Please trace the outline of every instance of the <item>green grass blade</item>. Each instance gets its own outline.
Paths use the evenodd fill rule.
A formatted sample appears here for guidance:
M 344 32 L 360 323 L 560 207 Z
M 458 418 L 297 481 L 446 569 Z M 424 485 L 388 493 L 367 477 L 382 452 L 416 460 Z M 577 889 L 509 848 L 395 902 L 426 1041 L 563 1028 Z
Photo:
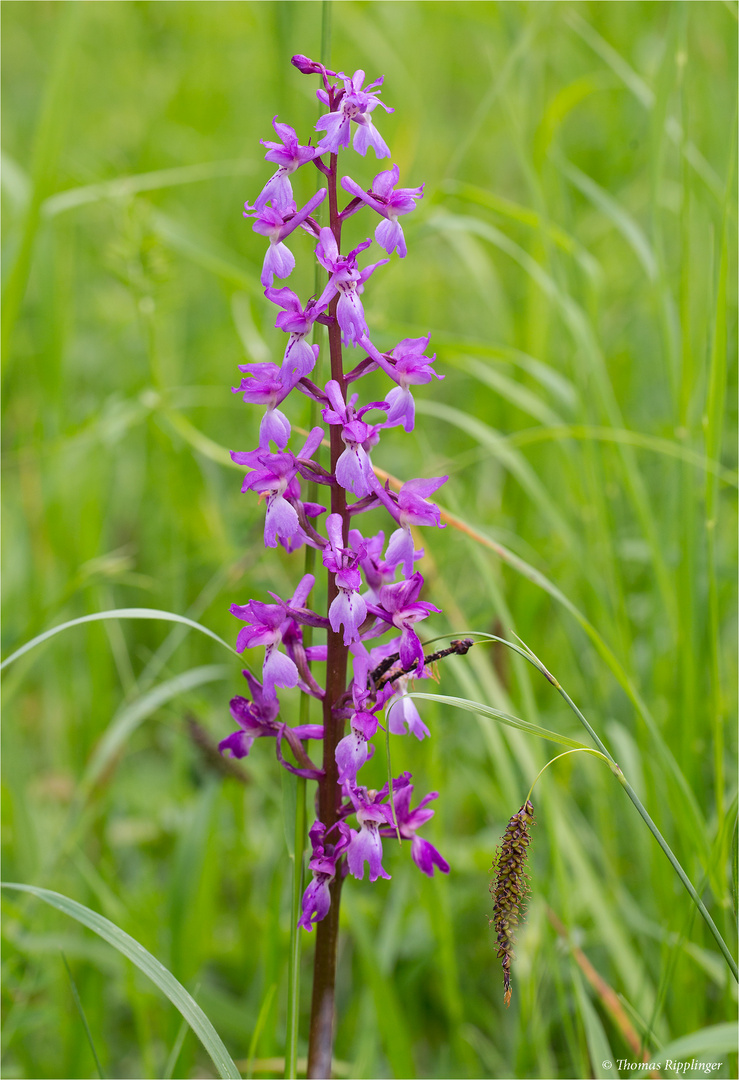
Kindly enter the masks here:
M 572 28 L 608 65 L 623 82 L 640 103 L 650 111 L 656 102 L 654 92 L 615 49 L 576 11 L 570 9 L 564 17 Z M 687 160 L 709 189 L 718 199 L 722 199 L 724 193 L 720 179 L 693 142 L 685 139 L 682 127 L 675 118 L 670 118 L 664 127 L 671 140 L 682 152 Z
M 565 159 L 557 155 L 554 160 L 568 180 L 606 216 L 620 232 L 639 260 L 650 282 L 655 281 L 658 273 L 657 260 L 646 236 L 636 221 L 624 210 L 623 206 L 589 176 Z
M 718 505 L 717 479 L 709 474 L 706 478 L 705 506 L 708 585 L 708 606 L 711 688 L 711 710 L 713 733 L 715 795 L 719 822 L 724 812 L 725 791 L 724 742 L 724 703 L 722 691 L 722 667 L 719 643 L 719 613 L 716 540 Z M 704 420 L 706 449 L 709 457 L 720 457 L 725 407 L 725 397 L 727 377 L 727 313 L 726 309 L 728 261 L 727 216 L 733 193 L 728 182 L 721 233 L 721 241 L 716 289 L 716 303 L 710 357 L 708 388 Z M 734 141 L 732 148 L 732 160 L 735 155 L 736 145 Z M 728 175 L 733 176 L 733 161 Z
M 469 355 L 445 353 L 443 357 L 444 363 L 450 364 L 471 375 L 522 411 L 527 413 L 546 426 L 557 426 L 563 423 L 562 419 L 539 397 L 517 380 L 509 377 L 487 364 Z
M 195 427 L 188 418 L 175 409 L 168 408 L 163 410 L 165 418 L 176 432 L 194 449 L 205 457 L 229 468 L 244 472 L 243 466 L 239 465 L 233 461 L 228 450 L 211 439 Z
M 41 220 L 41 206 L 56 173 L 57 161 L 62 148 L 64 128 L 70 102 L 69 83 L 74 74 L 73 60 L 84 4 L 69 3 L 55 13 L 57 24 L 55 28 L 56 45 L 53 63 L 46 86 L 34 144 L 31 195 L 26 209 L 20 245 L 3 290 L 1 327 L 0 334 L 3 369 L 10 363 L 12 356 L 10 347 L 14 328 L 22 305 L 33 258 L 33 253 Z
M 577 550 L 579 546 L 575 535 L 533 469 L 522 455 L 512 450 L 505 437 L 488 425 L 458 408 L 436 401 L 423 399 L 416 403 L 416 410 L 426 415 L 438 417 L 466 432 L 489 451 L 516 479 L 540 511 L 548 520 L 567 548 Z
M 243 258 L 239 259 L 235 254 L 217 247 L 214 243 L 195 234 L 191 229 L 160 211 L 154 211 L 152 215 L 152 223 L 161 240 L 175 251 L 189 259 L 209 272 L 261 299 L 263 298 L 263 289 L 259 281 L 258 273 L 251 273 L 242 268 Z
M 618 1079 L 619 1075 L 605 1029 L 599 1016 L 585 989 L 579 972 L 573 964 L 572 972 L 579 1012 L 583 1025 L 594 1077 L 598 1080 Z
M 165 994 L 187 1022 L 201 1042 L 214 1064 L 219 1076 L 225 1080 L 241 1080 L 241 1076 L 221 1039 L 209 1019 L 185 989 L 163 965 L 137 941 L 107 919 L 72 899 L 55 892 L 26 884 L 2 882 L 0 887 L 18 890 L 35 896 L 86 926 L 105 940 L 135 964 Z
M 407 695 L 409 698 L 434 701 L 442 705 L 449 705 L 467 711 L 493 718 L 503 724 L 567 747 L 575 749 L 587 749 L 583 744 L 535 724 L 520 719 L 512 715 L 483 704 L 456 697 L 412 692 Z
M 81 781 L 81 790 L 83 794 L 91 789 L 107 769 L 126 741 L 141 723 L 164 704 L 176 697 L 204 684 L 222 680 L 228 677 L 230 669 L 225 665 L 206 665 L 189 670 L 160 684 L 126 705 L 116 714 L 94 750 Z
M 531 208 L 511 201 L 495 193 L 469 184 L 456 181 L 446 181 L 442 186 L 443 191 L 473 204 L 487 208 L 500 215 L 530 227 L 535 230 L 543 230 L 556 246 L 569 255 L 573 256 L 590 278 L 598 280 L 602 277 L 602 271 L 595 258 L 573 237 L 561 228 L 543 219 L 541 215 Z
M 211 630 L 194 621 L 175 613 L 157 609 L 139 608 L 121 608 L 92 614 L 70 620 L 39 635 L 23 645 L 4 660 L 0 665 L 0 671 L 40 644 L 67 629 L 87 623 L 109 619 L 143 619 L 176 622 L 197 630 L 219 643 L 235 655 L 235 650 Z
M 288 995 L 284 1076 L 288 1080 L 295 1080 L 297 1073 L 297 1057 L 300 1011 L 300 985 L 301 929 L 297 924 L 300 917 L 304 878 L 303 868 L 306 825 L 306 780 L 302 777 L 283 777 L 283 790 L 286 783 L 293 783 L 295 792 L 295 802 L 292 822 L 294 831 L 289 846 L 292 863 L 290 941 L 289 950 L 288 983 Z M 285 806 L 285 823 L 286 833 L 288 827 L 287 806 Z
M 662 1059 L 669 1059 L 686 1058 L 694 1055 L 716 1057 L 737 1052 L 737 1030 L 735 1024 L 727 1023 L 711 1026 L 678 1038 L 661 1049 L 660 1054 Z
M 114 199 L 127 199 L 142 192 L 157 191 L 166 188 L 224 177 L 253 174 L 255 168 L 253 160 L 233 160 L 207 162 L 115 178 L 109 181 L 68 189 L 47 198 L 42 205 L 41 211 L 44 216 L 51 218 L 70 210 L 97 202 Z
M 644 722 L 659 752 L 679 786 L 690 812 L 689 822 L 697 843 L 705 831 L 702 815 L 694 794 L 642 696 L 613 651 L 593 625 L 572 601 L 552 582 L 544 574 L 496 541 L 468 525 L 460 518 L 442 510 L 442 520 L 457 528 L 491 550 L 508 565 L 552 596 L 570 612 L 588 636 L 626 693 Z
M 511 445 L 519 447 L 549 440 L 571 439 L 621 443 L 649 451 L 684 462 L 704 471 L 711 476 L 716 477 L 729 486 L 739 487 L 739 478 L 735 471 L 725 468 L 719 460 L 699 453 L 677 442 L 640 432 L 619 428 L 574 424 L 558 426 L 530 428 L 505 437 Z
M 277 984 L 272 982 L 263 999 L 249 1045 L 246 1077 L 251 1078 L 253 1074 L 256 1052 L 260 1037 L 265 1024 L 277 990 Z
M 89 1025 L 79 994 L 78 990 L 66 957 L 63 951 L 61 951 L 62 960 L 68 977 L 73 998 L 75 1005 L 83 1025 L 86 1035 L 96 1066 L 100 1080 L 104 1080 L 104 1072 L 97 1052 Z
M 674 869 L 712 934 L 737 982 L 739 982 L 739 968 L 724 939 L 696 889 L 634 790 L 618 768 L 616 775 L 623 788 Z M 540 669 L 547 679 L 553 684 L 586 729 L 598 747 L 615 766 L 617 764 L 602 741 L 579 709 L 556 679 L 541 664 Z M 537 667 L 541 663 L 537 659 Z

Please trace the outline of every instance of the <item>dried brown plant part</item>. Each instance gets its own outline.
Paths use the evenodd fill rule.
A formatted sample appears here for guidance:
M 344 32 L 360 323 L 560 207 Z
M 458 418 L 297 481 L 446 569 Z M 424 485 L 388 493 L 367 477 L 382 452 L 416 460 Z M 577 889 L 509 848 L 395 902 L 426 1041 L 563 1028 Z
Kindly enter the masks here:
M 507 1008 L 510 1004 L 511 994 L 510 968 L 514 955 L 515 932 L 525 913 L 525 903 L 529 892 L 528 877 L 524 871 L 530 839 L 530 827 L 533 821 L 534 807 L 528 799 L 523 807 L 510 818 L 491 869 L 496 874 L 489 887 L 493 900 L 493 917 L 491 921 L 496 931 L 498 948 L 497 955 L 501 962 L 504 979 L 504 1000 Z
M 573 944 L 569 932 L 552 909 L 547 906 L 547 914 L 550 922 L 556 932 L 567 944 L 575 961 L 588 982 L 595 992 L 631 1050 L 635 1060 L 645 1062 L 651 1061 L 649 1051 L 645 1049 L 617 994 L 598 972 L 582 950 Z M 662 1074 L 656 1069 L 646 1075 L 657 1080 Z

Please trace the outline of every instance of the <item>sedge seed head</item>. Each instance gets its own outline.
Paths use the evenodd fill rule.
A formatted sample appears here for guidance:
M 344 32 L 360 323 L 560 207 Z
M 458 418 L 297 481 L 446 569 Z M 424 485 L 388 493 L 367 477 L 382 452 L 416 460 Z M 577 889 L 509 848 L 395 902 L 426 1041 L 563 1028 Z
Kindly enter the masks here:
M 510 1003 L 511 995 L 510 971 L 513 958 L 514 932 L 525 913 L 525 902 L 529 891 L 528 878 L 524 871 L 530 839 L 530 827 L 533 821 L 534 807 L 528 799 L 523 807 L 510 818 L 499 848 L 496 852 L 492 869 L 496 875 L 489 885 L 493 903 L 493 923 L 497 937 L 497 956 L 501 961 L 504 979 L 504 1000 L 507 1007 Z

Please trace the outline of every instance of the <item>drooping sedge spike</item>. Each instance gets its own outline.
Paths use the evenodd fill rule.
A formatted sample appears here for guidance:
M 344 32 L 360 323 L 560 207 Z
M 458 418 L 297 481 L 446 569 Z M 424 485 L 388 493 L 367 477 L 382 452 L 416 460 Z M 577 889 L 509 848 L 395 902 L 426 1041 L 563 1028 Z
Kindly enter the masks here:
M 513 947 L 515 940 L 515 931 L 525 914 L 525 903 L 529 892 L 528 877 L 524 871 L 529 843 L 531 839 L 529 829 L 533 822 L 534 808 L 528 799 L 523 807 L 510 818 L 499 848 L 496 852 L 491 870 L 495 875 L 490 884 L 490 892 L 493 899 L 493 917 L 490 921 L 496 930 L 498 951 L 497 956 L 501 961 L 504 980 L 504 1002 L 509 1007 L 512 992 L 510 976 L 511 962 L 514 958 Z

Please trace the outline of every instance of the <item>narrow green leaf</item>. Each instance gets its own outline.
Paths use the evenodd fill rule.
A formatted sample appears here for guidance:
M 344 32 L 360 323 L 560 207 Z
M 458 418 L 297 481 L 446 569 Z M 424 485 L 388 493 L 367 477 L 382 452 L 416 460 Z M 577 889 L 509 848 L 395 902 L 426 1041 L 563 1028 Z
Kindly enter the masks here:
M 201 163 L 120 177 L 108 181 L 72 188 L 58 193 L 46 199 L 41 208 L 42 215 L 50 218 L 69 210 L 97 202 L 115 199 L 126 199 L 142 192 L 152 191 L 229 176 L 248 175 L 254 172 L 254 161 L 234 159 Z
M 0 664 L 0 671 L 41 643 L 69 628 L 91 622 L 109 619 L 143 619 L 176 622 L 197 630 L 211 638 L 235 655 L 235 650 L 211 630 L 192 620 L 178 614 L 158 609 L 138 608 L 122 608 L 95 613 L 67 621 L 38 635 L 15 651 Z
M 244 261 L 242 257 L 216 247 L 213 242 L 200 237 L 185 225 L 159 211 L 152 213 L 152 223 L 159 237 L 171 248 L 214 275 L 262 299 L 263 291 L 257 273 L 251 273 L 244 269 Z
M 62 960 L 68 977 L 73 998 L 75 1005 L 83 1025 L 92 1054 L 95 1061 L 96 1067 L 100 1080 L 104 1080 L 104 1072 L 94 1042 L 87 1018 L 80 998 L 79 993 L 66 957 L 63 951 L 61 951 Z
M 573 424 L 557 426 L 529 428 L 505 437 L 510 444 L 519 447 L 550 440 L 592 440 L 602 442 L 622 443 L 679 460 L 703 470 L 708 474 L 720 478 L 726 485 L 739 488 L 739 478 L 736 471 L 725 468 L 717 459 L 700 454 L 678 442 L 644 433 L 621 428 Z
M 416 411 L 439 418 L 467 433 L 481 445 L 487 448 L 503 467 L 511 473 L 561 538 L 567 548 L 577 550 L 579 546 L 577 538 L 531 466 L 522 454 L 512 449 L 505 437 L 486 423 L 457 408 L 438 401 L 423 399 L 416 403 Z
M 721 1056 L 737 1052 L 737 1029 L 735 1024 L 727 1023 L 711 1026 L 691 1033 L 671 1042 L 660 1051 L 660 1060 L 684 1058 L 694 1055 L 702 1055 Z
M 162 683 L 125 706 L 116 714 L 93 752 L 81 781 L 82 790 L 86 791 L 95 784 L 130 736 L 143 721 L 160 707 L 177 696 L 204 684 L 225 679 L 230 671 L 226 665 L 207 665 L 192 669 Z
M 614 72 L 635 97 L 648 111 L 655 106 L 655 93 L 619 53 L 577 11 L 571 9 L 563 16 L 572 28 Z M 693 142 L 685 138 L 682 126 L 674 117 L 670 117 L 665 126 L 666 133 L 674 144 L 679 148 L 696 173 L 704 182 L 710 191 L 720 200 L 723 195 L 722 185 L 714 170 Z
M 178 1010 L 198 1037 L 214 1064 L 219 1076 L 225 1080 L 241 1080 L 241 1076 L 221 1039 L 208 1018 L 186 990 L 162 964 L 137 941 L 109 920 L 74 900 L 53 891 L 21 883 L 1 882 L 0 887 L 18 890 L 35 896 L 86 926 L 109 943 L 130 960 L 156 984 Z
M 585 990 L 578 971 L 573 964 L 572 971 L 579 1011 L 583 1025 L 594 1077 L 598 1080 L 607 1080 L 619 1077 L 619 1073 L 615 1065 L 613 1054 L 604 1027 L 596 1010 Z
M 570 182 L 604 214 L 620 232 L 637 257 L 650 281 L 655 281 L 657 277 L 657 260 L 644 232 L 623 206 L 589 176 L 561 156 L 556 155 L 554 161 Z
M 578 742 L 539 726 L 480 703 L 472 702 L 461 698 L 412 692 L 406 695 L 410 698 L 429 700 L 493 718 L 504 724 L 522 731 L 574 749 L 585 749 L 584 744 Z
M 267 1019 L 277 988 L 277 984 L 273 982 L 266 993 L 261 1006 L 250 1042 L 248 1054 L 248 1063 L 246 1073 L 247 1078 L 252 1077 L 255 1057 L 259 1039 Z

